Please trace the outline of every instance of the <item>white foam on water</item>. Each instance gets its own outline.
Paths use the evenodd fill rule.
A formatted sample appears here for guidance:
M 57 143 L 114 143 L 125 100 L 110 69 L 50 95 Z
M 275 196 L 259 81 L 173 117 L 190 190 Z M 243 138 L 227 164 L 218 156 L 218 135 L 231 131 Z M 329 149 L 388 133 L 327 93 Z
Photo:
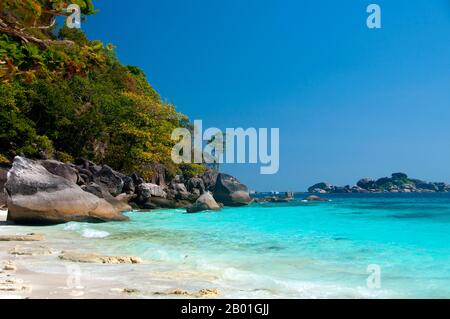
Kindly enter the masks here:
M 69 223 L 64 226 L 64 230 L 69 231 L 76 231 L 80 229 L 81 228 L 80 224 L 73 222 L 71 222 Z
M 365 287 L 347 287 L 343 285 L 335 285 L 327 283 L 322 283 L 294 280 L 288 280 L 241 270 L 234 268 L 224 268 L 220 281 L 224 286 L 233 287 L 239 286 L 248 291 L 248 298 L 254 297 L 255 292 L 266 292 L 273 295 L 273 297 L 314 299 L 335 298 L 365 299 L 378 298 L 388 298 L 390 294 L 387 290 L 372 290 Z
M 110 233 L 106 231 L 103 231 L 90 228 L 87 228 L 81 224 L 76 222 L 70 222 L 64 226 L 64 230 L 67 231 L 75 232 L 79 233 L 82 237 L 87 238 L 105 238 L 111 235 L 110 234 Z
M 109 232 L 103 231 L 88 228 L 81 230 L 81 235 L 86 238 L 105 238 L 109 236 L 110 234 Z

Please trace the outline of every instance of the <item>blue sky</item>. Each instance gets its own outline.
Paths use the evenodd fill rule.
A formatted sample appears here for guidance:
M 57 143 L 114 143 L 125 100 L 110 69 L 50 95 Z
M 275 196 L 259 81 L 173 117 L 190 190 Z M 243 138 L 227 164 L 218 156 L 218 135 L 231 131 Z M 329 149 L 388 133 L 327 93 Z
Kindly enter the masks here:
M 228 165 L 223 168 L 255 190 L 303 190 L 315 182 L 326 181 L 336 184 L 351 184 L 361 177 L 380 177 L 402 170 L 412 176 L 429 180 L 450 182 L 450 0 L 400 0 L 378 1 L 343 0 L 335 1 L 307 0 L 190 0 L 131 0 L 128 7 L 120 0 L 97 1 L 98 14 L 89 18 L 81 25 L 91 38 L 117 45 L 117 53 L 122 63 L 136 65 L 145 71 L 151 84 L 159 91 L 162 97 L 193 119 L 202 119 L 205 127 L 275 127 L 280 128 L 280 169 L 277 175 L 259 175 L 259 165 Z M 366 7 L 371 3 L 378 3 L 382 10 L 382 30 L 369 30 L 366 25 Z

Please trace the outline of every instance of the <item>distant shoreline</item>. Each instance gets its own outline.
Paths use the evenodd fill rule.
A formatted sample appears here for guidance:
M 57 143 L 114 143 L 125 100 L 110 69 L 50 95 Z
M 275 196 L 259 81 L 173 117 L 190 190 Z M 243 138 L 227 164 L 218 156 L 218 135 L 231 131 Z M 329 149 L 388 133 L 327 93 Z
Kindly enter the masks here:
M 406 173 L 394 173 L 389 177 L 383 177 L 378 179 L 366 178 L 360 179 L 354 187 L 349 185 L 343 186 L 337 186 L 324 182 L 318 183 L 308 188 L 308 192 L 321 194 L 336 193 L 450 193 L 450 184 L 442 182 L 428 182 L 414 178 L 410 178 Z

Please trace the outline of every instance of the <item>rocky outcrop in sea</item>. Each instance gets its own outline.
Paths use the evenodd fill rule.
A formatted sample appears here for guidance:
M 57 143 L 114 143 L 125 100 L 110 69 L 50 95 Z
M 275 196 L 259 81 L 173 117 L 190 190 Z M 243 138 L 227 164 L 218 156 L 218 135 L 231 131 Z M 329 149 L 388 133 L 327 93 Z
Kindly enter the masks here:
M 195 213 L 203 211 L 211 210 L 212 211 L 216 211 L 221 209 L 221 207 L 216 201 L 213 196 L 210 192 L 206 192 L 202 195 L 201 195 L 193 205 L 187 208 L 187 212 L 190 213 Z
M 403 173 L 395 173 L 388 177 L 384 177 L 376 180 L 371 178 L 364 178 L 358 181 L 356 185 L 352 186 L 349 185 L 345 186 L 336 186 L 328 183 L 322 182 L 309 187 L 308 192 L 313 193 L 319 193 L 323 194 L 330 193 L 381 193 L 385 192 L 394 193 L 445 193 L 450 192 L 450 184 L 439 182 L 427 182 L 417 179 L 409 178 L 407 174 Z
M 188 176 L 178 175 L 168 182 L 163 170 L 157 177 L 147 182 L 135 172 L 128 176 L 114 170 L 106 165 L 100 166 L 85 159 L 78 159 L 73 163 L 64 163 L 54 160 L 32 160 L 19 156 L 14 159 L 12 167 L 0 169 L 0 193 L 4 194 L 0 199 L 0 206 L 6 205 L 8 209 L 8 221 L 20 224 L 48 224 L 63 223 L 72 221 L 89 222 L 124 221 L 128 219 L 121 213 L 135 209 L 186 208 L 190 213 L 208 210 L 218 210 L 224 206 L 243 206 L 252 202 L 247 187 L 232 176 L 208 169 L 202 175 Z

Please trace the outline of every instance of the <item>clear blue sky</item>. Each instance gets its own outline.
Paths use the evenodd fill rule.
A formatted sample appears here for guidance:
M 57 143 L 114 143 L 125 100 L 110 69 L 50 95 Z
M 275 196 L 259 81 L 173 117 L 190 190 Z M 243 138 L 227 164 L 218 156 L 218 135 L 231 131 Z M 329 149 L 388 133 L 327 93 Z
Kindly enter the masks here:
M 280 172 L 272 176 L 259 175 L 259 165 L 236 165 L 224 167 L 226 171 L 235 175 L 255 190 L 303 190 L 317 181 L 328 181 L 337 184 L 355 183 L 359 177 L 381 177 L 397 171 L 404 171 L 415 177 L 436 181 L 450 181 L 450 0 L 392 0 L 380 1 L 342 0 L 337 1 L 303 0 L 137 0 L 129 1 L 109 0 L 96 2 L 100 13 L 89 18 L 82 26 L 91 38 L 115 44 L 119 58 L 125 64 L 137 65 L 145 71 L 150 82 L 164 98 L 192 119 L 202 119 L 206 127 L 279 127 L 281 136 Z M 369 30 L 366 26 L 366 6 L 377 2 L 382 8 L 382 30 Z

